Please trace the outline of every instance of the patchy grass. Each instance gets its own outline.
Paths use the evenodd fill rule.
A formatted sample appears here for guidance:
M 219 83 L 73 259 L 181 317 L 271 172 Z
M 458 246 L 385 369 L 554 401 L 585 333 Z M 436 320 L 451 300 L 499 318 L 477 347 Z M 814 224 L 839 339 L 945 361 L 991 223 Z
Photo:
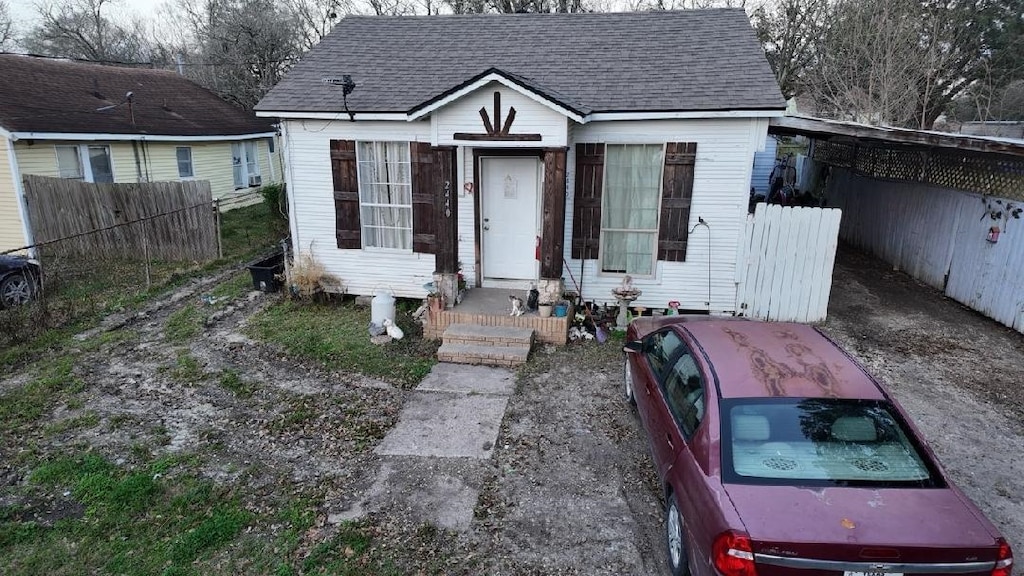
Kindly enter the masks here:
M 204 321 L 203 316 L 195 305 L 188 305 L 171 314 L 168 318 L 164 331 L 165 338 L 170 342 L 175 343 L 183 343 L 189 341 L 200 333 L 202 329 Z
M 236 539 L 239 533 L 254 520 L 254 515 L 243 508 L 232 494 L 186 472 L 167 480 L 165 473 L 177 465 L 171 461 L 157 461 L 150 466 L 132 470 L 120 469 L 94 453 L 55 458 L 38 466 L 28 478 L 28 497 L 8 508 L 0 520 L 0 573 L 32 575 L 55 575 L 97 573 L 136 575 L 161 574 L 196 575 L 209 572 L 196 565 Z M 37 495 L 67 493 L 67 500 L 53 502 Z M 51 518 L 51 522 L 39 522 L 36 518 Z
M 47 425 L 43 429 L 44 435 L 48 437 L 59 435 L 67 432 L 96 427 L 100 422 L 100 416 L 91 410 L 84 414 L 70 418 L 53 422 Z
M 198 476 L 194 456 L 169 456 L 134 467 L 118 467 L 97 454 L 89 452 L 54 457 L 36 464 L 18 495 L 0 509 L 0 573 L 28 576 L 61 576 L 83 574 L 155 575 L 252 574 L 321 574 L 373 576 L 397 576 L 403 574 L 437 574 L 449 572 L 454 560 L 447 551 L 455 545 L 455 535 L 427 525 L 393 526 L 374 518 L 316 530 L 323 494 L 298 493 L 262 501 L 257 513 L 242 504 L 241 495 Z
M 228 280 L 217 285 L 209 294 L 217 300 L 217 304 L 221 305 L 243 296 L 253 289 L 251 276 L 249 272 L 245 270 L 231 276 Z
M 367 330 L 370 319 L 370 309 L 349 303 L 342 304 L 328 303 L 324 304 L 283 301 L 266 309 L 251 319 L 249 331 L 257 338 L 280 345 L 291 355 L 317 362 L 328 370 L 344 370 L 357 372 L 405 386 L 415 385 L 428 373 L 435 362 L 437 344 L 421 339 L 419 326 L 408 316 L 400 314 L 396 321 L 406 334 L 405 339 L 380 346 L 372 344 Z
M 223 369 L 218 379 L 218 384 L 223 388 L 230 391 L 240 398 L 248 398 L 252 396 L 256 388 L 254 384 L 243 379 L 237 371 L 232 369 Z
M 87 260 L 77 257 L 43 257 L 47 288 L 45 297 L 27 306 L 0 311 L 0 369 L 25 363 L 69 343 L 72 336 L 91 327 L 109 313 L 136 309 L 153 298 L 163 295 L 197 277 L 248 261 L 274 248 L 287 232 L 287 224 L 272 215 L 263 203 L 223 213 L 221 217 L 223 258 L 203 264 L 192 262 L 152 262 L 150 268 L 150 286 L 146 284 L 145 267 L 138 261 Z M 231 278 L 223 289 L 225 293 L 239 289 L 248 273 L 243 272 Z
M 187 385 L 196 385 L 207 377 L 207 375 L 200 363 L 190 352 L 184 350 L 179 352 L 175 364 L 170 370 L 170 375 L 174 380 Z
M 35 422 L 56 404 L 66 394 L 72 394 L 82 390 L 84 384 L 73 374 L 74 356 L 65 356 L 48 363 L 37 376 L 25 385 L 11 390 L 0 396 L 0 433 L 9 433 L 21 427 Z
M 287 222 L 272 214 L 266 204 L 260 203 L 224 212 L 221 216 L 221 235 L 224 260 L 237 261 L 249 260 L 277 246 L 281 239 L 287 235 Z

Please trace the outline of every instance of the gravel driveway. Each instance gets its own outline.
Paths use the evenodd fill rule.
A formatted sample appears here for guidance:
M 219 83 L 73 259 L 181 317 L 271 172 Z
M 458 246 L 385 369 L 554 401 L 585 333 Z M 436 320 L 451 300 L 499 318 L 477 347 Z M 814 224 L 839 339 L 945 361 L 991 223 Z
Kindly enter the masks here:
M 509 405 L 496 454 L 496 471 L 481 495 L 486 510 L 479 529 L 488 531 L 493 571 L 499 574 L 667 574 L 662 538 L 663 502 L 640 423 L 619 397 L 619 348 L 591 345 L 542 353 L 530 365 Z M 1018 550 L 1024 549 L 1024 473 L 1019 459 L 1024 452 L 1024 396 L 1018 388 L 1024 380 L 1024 338 L 881 263 L 856 252 L 842 251 L 837 262 L 828 320 L 822 328 L 884 382 L 909 412 L 955 482 L 977 503 Z

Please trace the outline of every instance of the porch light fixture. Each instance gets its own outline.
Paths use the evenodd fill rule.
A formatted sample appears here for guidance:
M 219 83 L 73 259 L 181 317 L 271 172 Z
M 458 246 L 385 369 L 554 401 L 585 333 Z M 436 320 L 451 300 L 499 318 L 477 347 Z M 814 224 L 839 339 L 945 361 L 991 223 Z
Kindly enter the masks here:
M 345 112 L 349 115 L 350 121 L 354 122 L 355 120 L 354 113 L 350 111 L 347 102 L 347 96 L 353 92 L 356 86 L 356 85 L 351 76 L 346 74 L 341 77 L 340 79 L 336 77 L 326 77 L 322 78 L 322 83 L 334 86 L 341 86 L 343 93 L 343 101 Z

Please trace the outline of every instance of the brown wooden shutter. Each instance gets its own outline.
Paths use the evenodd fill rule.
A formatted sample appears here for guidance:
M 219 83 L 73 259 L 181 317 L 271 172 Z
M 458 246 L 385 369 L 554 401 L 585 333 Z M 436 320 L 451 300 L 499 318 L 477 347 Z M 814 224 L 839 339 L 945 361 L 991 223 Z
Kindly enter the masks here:
M 693 191 L 694 172 L 697 143 L 667 143 L 666 149 L 658 243 L 658 259 L 664 261 L 685 261 L 687 244 L 689 216 Z
M 566 192 L 566 162 L 567 150 L 563 148 L 546 148 L 543 155 L 544 171 L 542 213 L 543 217 L 542 225 L 540 278 L 545 279 L 556 279 L 562 277 L 564 255 L 563 248 L 564 236 Z
M 360 205 L 355 146 L 355 142 L 350 140 L 330 140 L 330 153 L 333 181 L 333 193 L 335 206 L 337 247 L 344 249 L 361 249 Z
M 435 210 L 436 196 L 434 172 L 434 152 L 429 142 L 412 142 L 411 148 L 412 201 L 413 219 L 413 252 L 433 254 L 436 250 L 435 219 Z
M 575 187 L 572 234 L 572 257 L 578 259 L 597 259 L 599 254 L 601 215 L 605 145 L 600 143 L 581 143 L 576 145 L 575 178 Z
M 436 243 L 435 262 L 435 271 L 442 273 L 458 273 L 458 258 L 457 249 L 458 191 L 456 187 L 455 176 L 457 169 L 455 147 L 436 147 L 434 151 L 434 185 L 436 202 L 434 207 L 436 218 L 435 239 Z

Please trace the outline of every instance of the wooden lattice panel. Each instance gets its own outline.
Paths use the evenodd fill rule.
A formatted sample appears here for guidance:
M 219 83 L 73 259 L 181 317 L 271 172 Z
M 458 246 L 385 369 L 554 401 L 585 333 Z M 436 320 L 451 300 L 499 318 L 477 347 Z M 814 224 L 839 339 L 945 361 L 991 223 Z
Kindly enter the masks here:
M 837 166 L 852 167 L 855 159 L 855 148 L 852 144 L 824 141 L 816 141 L 814 148 L 814 152 L 813 156 L 815 160 Z
M 859 174 L 883 179 L 924 183 L 954 189 L 1019 200 L 1024 200 L 1024 159 L 994 154 L 967 153 L 956 150 L 931 150 L 896 147 L 871 147 L 841 142 L 817 141 L 814 148 L 814 159 L 831 165 L 850 168 Z

